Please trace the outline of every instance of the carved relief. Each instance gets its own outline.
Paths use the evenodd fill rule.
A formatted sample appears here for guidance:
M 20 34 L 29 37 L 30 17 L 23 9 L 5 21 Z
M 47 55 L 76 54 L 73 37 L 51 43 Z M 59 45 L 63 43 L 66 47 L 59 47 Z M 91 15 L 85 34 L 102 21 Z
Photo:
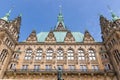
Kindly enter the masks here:
M 26 41 L 29 42 L 37 42 L 37 40 L 36 31 L 32 31 L 32 32 L 29 36 Z
M 89 43 L 90 42 L 94 42 L 94 38 L 92 37 L 88 31 L 85 31 L 84 37 L 83 41 Z
M 64 41 L 69 43 L 70 42 L 75 42 L 75 40 L 71 32 L 67 32 L 66 36 L 64 40 Z
M 51 31 L 46 38 L 46 40 L 44 41 L 49 42 L 56 42 L 56 39 L 53 32 Z
M 65 30 L 62 24 L 63 23 L 59 23 L 58 28 L 57 26 L 57 30 Z

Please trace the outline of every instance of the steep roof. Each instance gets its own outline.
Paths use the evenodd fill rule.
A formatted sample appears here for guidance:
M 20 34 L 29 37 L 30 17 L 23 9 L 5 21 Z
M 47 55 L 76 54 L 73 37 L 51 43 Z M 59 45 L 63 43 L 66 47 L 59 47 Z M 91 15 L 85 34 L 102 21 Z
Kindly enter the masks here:
M 57 32 L 53 32 L 55 36 L 56 40 L 56 42 L 64 42 L 64 40 L 66 36 L 67 32 L 61 32 L 63 31 L 59 32 L 61 31 Z M 71 32 L 74 38 L 75 38 L 75 42 L 82 42 L 83 40 L 84 35 L 82 33 L 78 32 Z M 48 36 L 49 32 L 39 32 L 41 33 L 37 34 L 37 41 L 40 42 L 45 42 L 46 37 Z

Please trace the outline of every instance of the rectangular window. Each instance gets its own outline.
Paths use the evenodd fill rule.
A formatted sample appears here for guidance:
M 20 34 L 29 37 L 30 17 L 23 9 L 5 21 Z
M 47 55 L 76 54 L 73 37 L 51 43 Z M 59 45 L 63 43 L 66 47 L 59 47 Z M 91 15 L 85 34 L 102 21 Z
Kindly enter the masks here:
M 36 71 L 40 70 L 40 65 L 34 65 L 34 70 Z
M 83 71 L 87 71 L 87 66 L 85 65 L 80 65 L 80 70 Z
M 99 67 L 98 69 L 98 65 L 92 65 L 92 70 L 94 71 L 98 71 Z
M 46 65 L 46 70 L 51 70 L 52 68 L 52 66 L 50 65 Z
M 28 69 L 28 65 L 23 65 L 22 68 L 22 70 L 27 70 Z
M 75 65 L 69 65 L 69 69 L 71 70 L 75 70 Z

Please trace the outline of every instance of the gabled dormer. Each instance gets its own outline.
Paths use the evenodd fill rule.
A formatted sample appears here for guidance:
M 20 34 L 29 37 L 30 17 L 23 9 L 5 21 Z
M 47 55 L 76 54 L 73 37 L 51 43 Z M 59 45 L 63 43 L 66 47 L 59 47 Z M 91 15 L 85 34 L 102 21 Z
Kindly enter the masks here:
M 26 42 L 37 42 L 37 40 L 36 31 L 34 29 L 26 40 Z
M 56 41 L 56 39 L 54 35 L 53 31 L 50 31 L 47 36 L 45 40 L 46 43 L 55 43 Z
M 70 31 L 69 30 L 66 34 L 64 41 L 66 43 L 74 43 L 75 41 L 75 39 Z
M 83 42 L 86 43 L 91 43 L 95 42 L 94 38 L 92 37 L 90 33 L 86 30 L 84 34 Z

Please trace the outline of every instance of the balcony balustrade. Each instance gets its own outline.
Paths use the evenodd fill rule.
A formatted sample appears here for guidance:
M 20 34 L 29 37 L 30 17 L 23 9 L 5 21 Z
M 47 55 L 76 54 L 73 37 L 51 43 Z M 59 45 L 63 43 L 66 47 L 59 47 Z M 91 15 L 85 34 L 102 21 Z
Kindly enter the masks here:
M 46 74 L 53 74 L 53 73 L 57 74 L 57 70 L 55 69 L 8 69 L 6 72 L 6 74 L 14 74 L 12 73 L 21 74 L 28 74 L 26 73 L 33 74 L 41 74 L 39 73 Z M 102 70 L 98 69 L 100 70 L 85 69 L 72 69 L 74 70 L 70 69 L 72 70 L 68 69 L 63 69 L 63 74 L 67 74 L 65 73 L 70 74 L 80 74 L 78 73 L 83 74 L 87 74 L 88 75 L 92 73 L 93 74 L 98 74 L 102 75 L 103 74 L 104 76 L 105 73 L 110 74 L 114 74 L 114 71 L 112 70 Z

